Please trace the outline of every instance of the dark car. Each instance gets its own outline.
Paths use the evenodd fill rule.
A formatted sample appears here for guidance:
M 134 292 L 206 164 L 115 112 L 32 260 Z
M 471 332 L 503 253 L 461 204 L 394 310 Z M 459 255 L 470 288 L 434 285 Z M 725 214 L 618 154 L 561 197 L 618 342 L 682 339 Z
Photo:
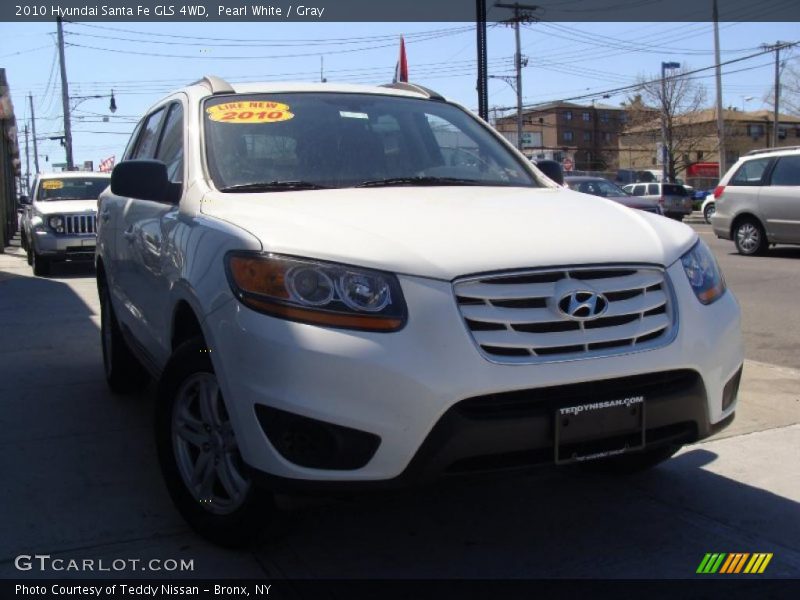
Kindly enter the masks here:
M 653 199 L 637 197 L 632 196 L 609 180 L 600 177 L 582 176 L 566 176 L 565 183 L 571 190 L 602 197 L 615 201 L 628 207 L 657 214 L 662 214 L 661 209 L 657 201 Z

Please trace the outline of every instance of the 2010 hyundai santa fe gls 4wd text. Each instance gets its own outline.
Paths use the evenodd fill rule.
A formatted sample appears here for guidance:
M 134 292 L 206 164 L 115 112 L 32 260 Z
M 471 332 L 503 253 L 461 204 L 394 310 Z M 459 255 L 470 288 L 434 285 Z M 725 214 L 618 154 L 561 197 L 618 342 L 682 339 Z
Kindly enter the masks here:
M 209 77 L 165 97 L 143 117 L 99 202 L 97 262 L 105 372 L 111 388 L 120 393 L 143 385 L 148 373 L 159 379 L 155 435 L 166 484 L 180 512 L 195 529 L 220 544 L 240 544 L 275 517 L 274 493 L 294 490 L 359 489 L 411 484 L 440 475 L 554 463 L 618 470 L 640 469 L 667 459 L 682 445 L 709 436 L 732 421 L 743 360 L 739 308 L 708 248 L 687 225 L 557 186 L 480 119 L 429 90 L 409 84 L 374 87 L 322 84 L 236 84 Z

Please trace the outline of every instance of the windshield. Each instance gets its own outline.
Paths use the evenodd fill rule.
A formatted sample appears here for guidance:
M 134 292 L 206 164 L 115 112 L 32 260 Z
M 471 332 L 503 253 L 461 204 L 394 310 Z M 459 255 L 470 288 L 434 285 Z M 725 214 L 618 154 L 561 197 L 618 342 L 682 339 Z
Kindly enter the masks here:
M 595 179 L 597 180 L 569 181 L 567 183 L 570 189 L 584 193 L 606 197 L 618 197 L 630 195 L 627 192 L 611 182 L 603 179 Z
M 87 177 L 85 178 L 78 178 L 44 179 L 40 182 L 36 200 L 41 201 L 74 200 L 95 200 L 105 188 L 109 185 L 110 179 L 107 177 L 102 178 L 94 177 Z
M 397 185 L 467 185 L 534 186 L 538 185 L 516 156 L 467 113 L 448 103 L 390 96 L 336 93 L 284 93 L 280 94 L 252 94 L 209 98 L 204 105 L 206 151 L 210 174 L 216 186 L 224 191 L 251 191 L 307 189 L 334 187 Z

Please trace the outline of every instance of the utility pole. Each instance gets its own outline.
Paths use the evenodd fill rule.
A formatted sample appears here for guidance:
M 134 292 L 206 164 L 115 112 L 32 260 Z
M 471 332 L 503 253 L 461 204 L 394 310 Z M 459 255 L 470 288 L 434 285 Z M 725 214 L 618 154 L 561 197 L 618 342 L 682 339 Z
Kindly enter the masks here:
M 30 166 L 29 143 L 29 128 L 26 123 L 24 130 L 25 140 L 25 147 L 26 169 L 26 188 L 26 194 L 29 193 L 30 183 Z
M 775 51 L 775 58 L 774 89 L 775 87 L 773 118 L 773 127 L 771 145 L 776 148 L 778 143 L 779 108 L 780 102 L 780 50 L 788 45 L 786 42 L 777 41 L 774 45 L 762 44 L 761 46 L 763 50 Z
M 65 142 L 67 169 L 69 171 L 73 170 L 74 166 L 72 147 L 72 138 L 69 101 L 69 92 L 66 71 L 64 45 L 62 21 L 59 16 L 57 19 L 57 33 L 60 63 L 61 84 L 62 98 L 62 105 L 64 125 Z
M 499 8 L 514 9 L 514 17 L 510 20 L 514 23 L 516 48 L 515 57 L 516 81 L 517 111 L 517 148 L 522 152 L 522 127 L 523 123 L 522 108 L 522 76 L 523 58 L 521 52 L 520 29 L 520 22 L 523 20 L 529 21 L 532 17 L 528 14 L 522 14 L 522 10 L 534 11 L 540 8 L 534 5 L 524 5 L 517 3 L 512 4 L 496 3 L 495 6 Z M 525 65 L 527 65 L 527 59 L 525 59 Z
M 720 55 L 720 47 L 718 21 L 718 7 L 717 0 L 713 0 L 712 13 L 714 28 L 715 64 L 716 94 L 717 129 L 719 161 L 718 159 L 719 179 L 726 173 L 726 156 L 722 91 Z
M 31 114 L 32 136 L 33 141 L 34 159 L 35 171 L 37 175 L 40 172 L 38 158 L 38 150 L 37 141 L 34 109 L 32 96 L 29 92 L 29 96 L 28 96 Z
M 488 123 L 489 120 L 487 66 L 487 46 L 486 37 L 487 33 L 486 24 L 486 0 L 476 0 L 477 66 L 477 79 L 478 109 L 479 117 Z

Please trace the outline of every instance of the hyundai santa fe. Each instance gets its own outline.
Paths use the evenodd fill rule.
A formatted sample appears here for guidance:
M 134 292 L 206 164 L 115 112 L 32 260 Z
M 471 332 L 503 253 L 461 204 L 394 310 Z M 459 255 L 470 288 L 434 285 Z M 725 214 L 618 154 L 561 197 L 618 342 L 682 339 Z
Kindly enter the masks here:
M 277 518 L 275 493 L 302 490 L 362 490 L 414 484 L 442 476 L 555 463 L 625 471 L 649 467 L 726 426 L 733 419 L 743 359 L 739 309 L 707 245 L 686 225 L 561 187 L 543 175 L 484 121 L 430 90 L 409 83 L 378 86 L 264 83 L 233 84 L 208 76 L 156 102 L 142 119 L 99 202 L 96 262 L 105 375 L 112 390 L 120 393 L 140 388 L 150 375 L 159 382 L 154 433 L 166 486 L 180 512 L 195 530 L 222 545 L 242 544 Z

